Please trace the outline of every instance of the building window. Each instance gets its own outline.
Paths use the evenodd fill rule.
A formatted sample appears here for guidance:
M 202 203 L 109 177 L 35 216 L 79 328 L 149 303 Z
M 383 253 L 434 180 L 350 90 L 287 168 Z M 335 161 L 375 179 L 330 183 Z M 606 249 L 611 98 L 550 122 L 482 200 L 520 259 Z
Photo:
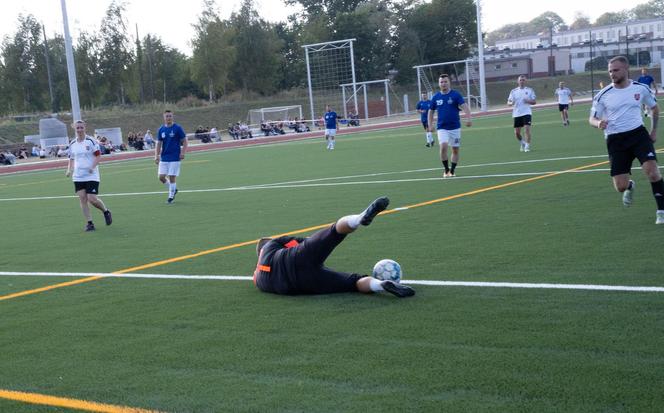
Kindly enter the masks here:
M 654 32 L 654 26 L 652 23 L 649 27 L 649 32 Z
M 497 64 L 494 66 L 495 70 L 499 70 L 501 69 L 501 65 L 499 64 Z
M 586 57 L 585 54 L 586 53 L 581 52 L 579 53 L 577 53 L 577 58 L 582 58 Z
M 513 68 L 517 68 L 518 66 L 518 64 L 516 63 L 511 63 L 511 67 Z

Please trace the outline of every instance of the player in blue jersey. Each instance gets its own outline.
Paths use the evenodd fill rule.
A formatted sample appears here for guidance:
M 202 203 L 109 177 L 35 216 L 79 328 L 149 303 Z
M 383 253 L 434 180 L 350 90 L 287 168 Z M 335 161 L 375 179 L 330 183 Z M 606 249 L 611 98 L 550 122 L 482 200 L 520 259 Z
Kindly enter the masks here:
M 652 90 L 656 96 L 657 92 L 657 86 L 653 77 L 648 74 L 647 68 L 643 67 L 641 71 L 641 75 L 636 82 L 643 84 Z M 649 117 L 650 112 L 646 105 L 642 105 L 644 116 Z
M 326 113 L 324 114 L 325 128 L 325 136 L 328 150 L 333 150 L 335 145 L 335 138 L 338 127 L 338 120 L 337 113 L 333 111 L 328 104 L 326 107 Z
M 188 144 L 186 134 L 181 126 L 173 122 L 173 114 L 171 110 L 167 110 L 163 113 L 164 123 L 159 129 L 157 136 L 157 143 L 155 149 L 155 163 L 159 165 L 158 170 L 158 176 L 160 181 L 167 186 L 169 195 L 167 201 L 168 205 L 172 203 L 177 192 L 176 179 L 180 171 L 180 162 L 184 159 Z
M 428 121 L 431 130 L 433 123 L 433 113 L 437 111 L 437 131 L 440 150 L 440 158 L 445 170 L 444 177 L 455 177 L 455 169 L 459 160 L 459 153 L 461 134 L 461 125 L 459 113 L 462 109 L 466 117 L 466 126 L 472 126 L 471 114 L 470 110 L 463 97 L 458 91 L 451 89 L 450 80 L 448 74 L 440 74 L 439 81 L 440 92 L 436 93 L 432 98 L 428 117 Z M 448 155 L 447 153 L 448 145 L 452 147 L 451 167 L 448 163 Z
M 426 136 L 426 147 L 434 147 L 434 141 L 432 137 L 432 133 L 429 129 L 428 119 L 428 115 L 431 103 L 426 93 L 422 93 L 421 99 L 417 104 L 416 109 L 421 115 L 421 122 L 424 128 Z

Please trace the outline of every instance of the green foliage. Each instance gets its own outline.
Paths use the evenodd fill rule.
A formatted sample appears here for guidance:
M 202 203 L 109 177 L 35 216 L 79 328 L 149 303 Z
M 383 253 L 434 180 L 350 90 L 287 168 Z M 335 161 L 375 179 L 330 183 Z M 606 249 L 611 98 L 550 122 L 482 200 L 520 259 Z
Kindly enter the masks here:
M 113 0 L 107 10 L 99 31 L 99 40 L 101 44 L 99 52 L 99 69 L 100 73 L 104 78 L 107 85 L 106 92 L 106 100 L 120 104 L 124 104 L 128 93 L 125 89 L 129 80 L 129 69 L 134 60 L 134 55 L 130 48 L 129 36 L 127 30 L 127 24 L 123 14 L 125 12 L 126 4 L 124 0 Z

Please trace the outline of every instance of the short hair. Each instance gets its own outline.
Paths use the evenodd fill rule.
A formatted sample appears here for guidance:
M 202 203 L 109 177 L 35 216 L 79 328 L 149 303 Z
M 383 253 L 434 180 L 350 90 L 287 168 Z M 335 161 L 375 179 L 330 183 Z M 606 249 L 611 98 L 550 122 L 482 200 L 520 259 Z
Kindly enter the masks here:
M 619 55 L 620 56 L 616 56 L 611 59 L 610 59 L 608 63 L 611 64 L 617 62 L 623 63 L 624 65 L 629 66 L 629 62 L 627 58 L 625 56 Z
M 71 126 L 73 127 L 71 128 L 75 128 L 77 126 L 75 125 L 81 124 L 85 125 L 85 121 L 81 120 L 77 120 L 73 122 Z
M 527 79 L 527 76 L 523 74 L 519 75 L 517 79 L 521 79 L 522 78 Z
M 439 77 L 439 79 L 446 78 L 448 78 L 449 80 L 449 75 L 447 74 L 440 74 Z
M 272 240 L 272 238 L 270 237 L 264 237 L 258 240 L 256 247 L 256 252 L 257 256 L 259 256 L 262 249 L 268 242 Z
M 173 113 L 172 110 L 168 109 L 167 109 L 166 110 L 165 109 L 163 113 L 165 114 L 168 113 Z

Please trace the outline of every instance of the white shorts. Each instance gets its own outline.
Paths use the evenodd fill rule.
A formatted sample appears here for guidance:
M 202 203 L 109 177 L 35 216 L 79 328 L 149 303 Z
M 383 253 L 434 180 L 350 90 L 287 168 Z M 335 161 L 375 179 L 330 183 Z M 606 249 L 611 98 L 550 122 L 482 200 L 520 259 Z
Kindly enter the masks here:
M 325 129 L 325 135 L 328 136 L 333 136 L 333 138 L 336 134 L 336 129 Z
M 452 130 L 438 129 L 437 132 L 439 145 L 448 144 L 453 147 L 460 148 L 461 129 Z
M 160 175 L 175 176 L 179 176 L 181 162 L 179 161 L 168 162 L 160 161 L 158 168 L 158 174 Z

